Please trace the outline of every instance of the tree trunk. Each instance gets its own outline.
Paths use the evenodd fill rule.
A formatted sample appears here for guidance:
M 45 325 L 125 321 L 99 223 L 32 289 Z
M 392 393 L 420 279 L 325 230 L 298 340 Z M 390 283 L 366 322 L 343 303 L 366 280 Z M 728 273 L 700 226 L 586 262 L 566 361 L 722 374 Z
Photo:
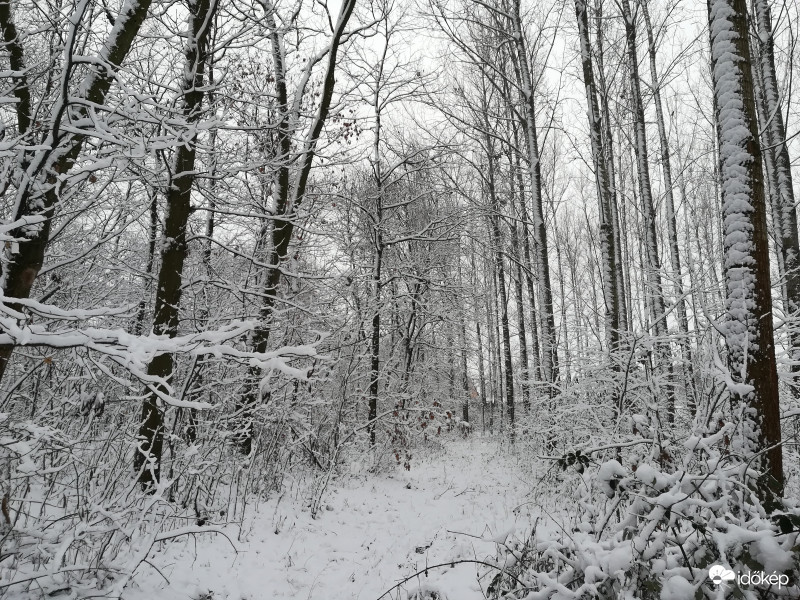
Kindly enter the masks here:
M 522 227 L 521 235 L 523 244 L 522 261 L 528 295 L 528 311 L 531 331 L 530 336 L 531 345 L 530 354 L 532 358 L 532 375 L 535 380 L 541 381 L 539 350 L 539 330 L 537 326 L 538 317 L 536 309 L 534 278 L 531 259 L 530 236 L 528 225 L 529 221 L 523 177 L 522 160 L 518 150 L 519 146 L 518 131 L 516 123 L 512 121 L 511 125 L 513 134 L 514 152 L 514 172 L 519 193 L 519 210 Z
M 476 329 L 476 335 L 478 359 L 481 410 L 482 420 L 482 429 L 485 434 L 485 408 L 487 395 L 483 351 L 483 345 L 480 324 L 480 315 L 478 310 L 477 299 L 473 296 L 474 308 L 474 314 Z M 476 271 L 474 244 L 470 243 L 470 262 L 472 269 L 473 278 L 475 277 Z M 472 279 L 473 289 L 477 289 L 476 280 Z
M 605 156 L 602 137 L 602 117 L 598 104 L 592 64 L 586 0 L 574 0 L 580 41 L 583 76 L 588 109 L 588 115 L 594 169 L 599 201 L 600 231 L 600 244 L 602 259 L 602 279 L 605 309 L 605 324 L 607 348 L 611 356 L 617 348 L 619 339 L 620 319 L 615 243 L 611 205 L 612 200 L 607 157 Z
M 267 350 L 273 324 L 274 312 L 281 275 L 281 265 L 287 255 L 294 229 L 296 211 L 304 199 L 309 175 L 316 152 L 316 145 L 329 114 L 335 82 L 335 69 L 339 48 L 345 29 L 354 9 L 356 0 L 343 0 L 331 42 L 319 105 L 307 140 L 296 161 L 291 155 L 292 143 L 291 123 L 298 116 L 291 113 L 288 96 L 282 28 L 277 25 L 274 7 L 271 2 L 265 3 L 266 16 L 265 20 L 270 32 L 277 105 L 280 117 L 277 129 L 278 154 L 279 166 L 275 182 L 275 216 L 271 236 L 270 267 L 265 278 L 263 300 L 259 313 L 259 323 L 252 333 L 250 344 L 254 352 L 262 353 Z M 252 452 L 253 432 L 253 416 L 261 396 L 258 384 L 262 370 L 254 365 L 248 371 L 247 382 L 236 406 L 236 412 L 238 424 L 237 443 L 242 454 L 248 455 Z M 291 192 L 291 169 L 294 164 L 298 169 L 298 177 Z
M 785 275 L 785 266 L 782 249 L 780 205 L 777 175 L 775 169 L 774 150 L 771 146 L 767 128 L 768 116 L 763 91 L 761 71 L 758 60 L 752 63 L 754 81 L 755 103 L 759 121 L 760 141 L 762 145 L 762 153 L 764 162 L 766 194 L 769 198 L 769 206 L 771 214 L 771 230 L 775 256 L 780 280 L 781 299 L 785 315 L 789 313 L 789 306 Z
M 688 320 L 684 295 L 677 229 L 677 222 L 674 198 L 672 172 L 669 145 L 662 105 L 660 86 L 656 65 L 656 48 L 652 25 L 647 5 L 648 0 L 639 0 L 642 10 L 647 32 L 649 63 L 661 152 L 661 163 L 664 181 L 668 245 L 670 249 L 670 256 L 675 297 L 679 336 L 678 343 L 681 349 L 685 373 L 686 397 L 694 397 L 692 386 L 693 376 L 691 348 L 688 337 Z M 671 423 L 674 419 L 674 414 L 670 412 L 667 417 Z
M 46 248 L 49 240 L 53 216 L 63 183 L 62 177 L 71 169 L 79 157 L 86 137 L 72 134 L 62 136 L 60 125 L 67 111 L 67 98 L 60 98 L 54 109 L 53 126 L 44 134 L 40 144 L 41 149 L 24 156 L 21 166 L 26 172 L 23 185 L 17 190 L 11 222 L 16 222 L 28 217 L 42 216 L 45 220 L 36 226 L 22 226 L 7 233 L 10 237 L 19 238 L 18 251 L 13 244 L 3 249 L 4 256 L 0 263 L 0 283 L 5 299 L 29 297 L 34 282 L 44 262 Z M 100 52 L 96 64 L 103 64 L 103 68 L 91 67 L 77 95 L 85 100 L 87 104 L 102 106 L 115 76 L 107 66 L 118 68 L 126 57 L 151 4 L 151 0 L 129 0 L 123 6 L 116 20 L 117 26 L 113 28 Z M 5 43 L 12 43 L 9 49 L 12 69 L 21 73 L 26 72 L 22 50 L 10 12 L 10 3 L 1 3 L 0 8 L 0 25 Z M 21 132 L 30 126 L 30 93 L 26 79 L 18 77 L 15 92 L 18 101 L 17 110 L 18 126 Z M 0 345 L 0 382 L 3 377 L 12 354 L 14 345 Z M 86 116 L 84 108 L 77 108 L 77 117 Z M 9 306 L 17 311 L 20 307 L 10 302 Z M 81 106 L 73 96 L 72 105 Z M 64 138 L 64 144 L 57 143 Z
M 759 43 L 758 54 L 764 103 L 766 111 L 764 127 L 768 144 L 766 152 L 770 157 L 774 166 L 774 178 L 777 185 L 775 197 L 778 208 L 780 239 L 778 245 L 782 257 L 783 267 L 780 274 L 784 281 L 787 304 L 785 308 L 786 315 L 797 317 L 800 310 L 800 247 L 790 159 L 786 138 L 786 132 L 779 94 L 774 55 L 774 44 L 770 9 L 768 0 L 754 0 L 753 4 L 756 19 L 757 37 Z M 792 372 L 796 374 L 800 371 L 800 365 L 796 365 L 800 335 L 796 330 L 796 326 L 793 320 L 789 325 L 789 334 L 790 356 L 793 360 Z M 794 393 L 798 394 L 797 386 L 793 385 Z
M 774 345 L 765 199 L 752 75 L 747 23 L 747 6 L 745 0 L 709 0 L 712 67 L 719 140 L 723 208 L 727 321 L 724 325 L 732 381 L 751 387 L 731 389 L 735 407 L 741 412 L 745 448 L 738 450 L 754 457 L 763 452 L 760 464 L 764 474 L 757 483 L 756 490 L 768 509 L 775 508 L 783 491 L 783 475 L 778 383 Z
M 674 421 L 674 392 L 672 388 L 672 365 L 667 336 L 666 310 L 661 277 L 661 268 L 657 245 L 656 216 L 651 184 L 645 122 L 637 55 L 636 27 L 629 0 L 621 0 L 620 4 L 625 25 L 634 132 L 638 182 L 644 222 L 644 238 L 646 262 L 646 300 L 649 304 L 654 334 L 657 339 L 656 362 L 657 370 L 666 370 L 669 388 L 667 392 L 666 410 L 669 422 Z
M 487 134 L 486 138 L 488 165 L 488 189 L 490 201 L 490 228 L 497 276 L 498 296 L 500 307 L 500 323 L 502 332 L 504 365 L 505 371 L 505 399 L 510 427 L 510 435 L 513 443 L 514 437 L 515 415 L 514 397 L 513 370 L 508 312 L 508 299 L 507 294 L 500 222 L 500 215 L 501 207 L 496 191 L 495 183 L 493 146 L 490 138 Z
M 149 209 L 150 220 L 148 232 L 148 250 L 145 268 L 146 278 L 142 295 L 137 307 L 137 313 L 133 330 L 134 334 L 138 336 L 143 334 L 144 322 L 146 314 L 147 299 L 150 295 L 152 286 L 152 277 L 155 259 L 156 246 L 158 235 L 157 231 L 158 225 L 158 209 L 157 194 L 152 192 Z
M 542 192 L 541 169 L 536 128 L 535 109 L 532 80 L 520 10 L 520 0 L 514 0 L 512 15 L 512 35 L 516 49 L 514 65 L 519 74 L 523 99 L 524 120 L 523 124 L 529 158 L 528 163 L 530 182 L 536 274 L 539 286 L 539 308 L 542 314 L 540 329 L 541 362 L 544 380 L 547 384 L 547 396 L 551 396 L 556 392 L 552 385 L 558 380 L 558 360 L 553 308 L 552 291 L 549 267 L 548 246 L 542 201 Z
M 519 241 L 517 221 L 513 220 L 509 223 L 511 238 L 511 246 L 516 275 L 513 279 L 515 288 L 515 297 L 517 308 L 517 317 L 519 341 L 520 384 L 523 406 L 526 413 L 530 411 L 531 407 L 529 389 L 528 346 L 525 319 L 525 314 L 523 310 L 524 303 L 523 284 L 523 271 L 522 267 L 523 259 Z M 514 180 L 513 173 L 510 178 L 511 194 L 511 204 L 512 210 L 516 210 Z M 514 168 L 511 153 L 509 150 L 509 159 L 510 167 Z M 520 189 L 515 191 L 521 195 L 524 190 Z M 525 215 L 521 213 L 520 218 L 524 221 Z M 520 201 L 524 206 L 524 201 Z
M 464 397 L 462 412 L 462 420 L 466 423 L 470 423 L 470 415 L 469 411 L 470 397 L 470 390 L 468 370 L 467 355 L 466 332 L 465 317 L 463 309 L 460 316 L 460 325 L 461 367 L 463 376 L 462 380 Z
M 603 156 L 605 161 L 609 188 L 611 193 L 610 202 L 612 231 L 614 240 L 614 261 L 616 268 L 617 295 L 619 310 L 618 326 L 621 332 L 628 329 L 629 316 L 623 264 L 622 241 L 622 229 L 619 215 L 614 156 L 614 148 L 609 105 L 609 92 L 605 79 L 604 61 L 603 0 L 598 0 L 596 11 L 596 56 L 598 79 L 595 83 L 596 90 L 603 122 L 602 133 Z
M 183 268 L 188 255 L 187 228 L 191 205 L 191 192 L 194 181 L 197 132 L 196 125 L 200 120 L 202 107 L 207 43 L 211 29 L 212 15 L 216 7 L 216 0 L 199 0 L 189 3 L 188 37 L 185 52 L 185 79 L 183 83 L 183 104 L 182 113 L 188 132 L 177 149 L 172 171 L 175 175 L 167 184 L 165 221 L 161 247 L 161 263 L 157 281 L 153 328 L 153 334 L 175 337 L 178 331 L 180 298 L 182 294 Z M 163 382 L 147 385 L 138 436 L 138 450 L 134 456 L 134 468 L 138 473 L 139 483 L 147 489 L 159 483 L 163 443 L 164 416 L 158 396 L 170 393 L 174 367 L 174 356 L 168 352 L 153 357 L 147 368 L 147 374 Z

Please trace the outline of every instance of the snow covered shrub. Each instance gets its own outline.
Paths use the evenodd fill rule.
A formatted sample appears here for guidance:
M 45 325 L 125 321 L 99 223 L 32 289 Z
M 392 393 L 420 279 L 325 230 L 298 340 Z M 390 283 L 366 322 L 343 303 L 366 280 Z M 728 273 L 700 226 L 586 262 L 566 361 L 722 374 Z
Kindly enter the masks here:
M 768 515 L 747 482 L 757 476 L 750 465 L 727 451 L 735 431 L 732 424 L 724 424 L 716 430 L 688 437 L 682 444 L 668 449 L 675 462 L 662 468 L 657 457 L 664 451 L 652 446 L 649 453 L 621 452 L 628 445 L 621 442 L 616 450 L 618 458 L 596 461 L 601 452 L 584 451 L 563 457 L 558 468 L 566 468 L 583 492 L 579 496 L 578 509 L 570 515 L 569 526 L 563 525 L 559 530 L 537 527 L 519 554 L 520 560 L 507 568 L 509 575 L 493 588 L 491 598 L 561 599 L 614 598 L 679 600 L 732 597 L 747 598 L 796 598 L 800 592 L 800 512 L 797 503 L 785 499 L 783 511 Z M 716 586 L 709 577 L 709 568 L 718 564 L 737 575 L 735 581 Z M 594 455 L 591 468 L 584 470 L 588 463 L 587 455 Z
M 160 485 L 149 494 L 142 491 L 131 465 L 135 444 L 133 429 L 140 410 L 136 399 L 142 385 L 119 367 L 90 361 L 81 350 L 67 356 L 59 355 L 49 361 L 36 356 L 29 361 L 45 365 L 44 370 L 29 370 L 0 399 L 0 598 L 27 599 L 51 596 L 80 597 L 118 597 L 137 571 L 161 577 L 150 564 L 151 554 L 160 551 L 169 540 L 190 534 L 219 532 L 216 524 L 229 522 L 244 514 L 245 498 L 271 489 L 281 466 L 273 466 L 284 454 L 269 445 L 272 438 L 262 436 L 263 450 L 246 462 L 224 441 L 232 434 L 219 424 L 220 414 L 169 407 L 164 410 L 167 427 Z M 227 376 L 220 365 L 206 364 L 208 369 L 219 367 L 216 381 L 203 384 L 210 395 L 226 385 Z M 186 398 L 197 400 L 193 390 L 186 391 Z
M 0 418 L 0 467 L 4 475 L 2 521 L 0 525 L 0 597 L 20 599 L 48 596 L 98 594 L 110 598 L 120 593 L 138 567 L 145 561 L 154 545 L 175 535 L 152 525 L 166 518 L 181 519 L 183 511 L 165 502 L 160 494 L 146 496 L 140 493 L 132 477 L 119 476 L 127 471 L 128 454 L 113 431 L 97 432 L 90 419 L 78 432 L 67 432 L 31 421 L 11 422 L 5 413 Z
M 622 370 L 613 373 L 605 364 L 581 369 L 592 376 L 565 384 L 548 408 L 520 421 L 533 434 L 517 438 L 520 456 L 550 454 L 550 469 L 540 477 L 532 503 L 546 516 L 518 548 L 505 548 L 497 563 L 503 571 L 487 570 L 486 577 L 494 580 L 488 597 L 495 599 L 605 599 L 678 600 L 736 598 L 800 598 L 800 503 L 787 491 L 777 510 L 766 510 L 754 490 L 761 474 L 744 432 L 744 408 L 733 400 L 714 351 L 706 349 L 710 356 L 695 355 L 693 394 L 697 400 L 694 414 L 687 395 L 676 394 L 674 424 L 665 426 L 666 379 L 646 366 L 640 367 L 633 351 Z M 735 578 L 715 584 L 708 574 L 714 564 Z M 797 488 L 789 467 L 788 491 Z

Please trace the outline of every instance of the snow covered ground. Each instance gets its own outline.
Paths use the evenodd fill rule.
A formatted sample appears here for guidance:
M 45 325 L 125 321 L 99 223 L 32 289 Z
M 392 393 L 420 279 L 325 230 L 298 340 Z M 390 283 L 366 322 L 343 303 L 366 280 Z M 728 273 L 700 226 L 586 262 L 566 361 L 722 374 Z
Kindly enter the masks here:
M 164 599 L 169 600 L 258 600 L 263 599 L 376 600 L 399 581 L 428 566 L 464 559 L 495 557 L 497 540 L 503 540 L 510 530 L 527 528 L 533 508 L 525 501 L 533 483 L 522 467 L 500 452 L 496 443 L 476 438 L 446 444 L 445 449 L 414 457 L 410 472 L 398 467 L 391 475 L 352 474 L 331 482 L 318 518 L 313 520 L 302 494 L 291 500 L 274 498 L 258 507 L 258 513 L 246 522 L 242 541 L 237 541 L 238 530 L 228 531 L 238 551 L 222 536 L 204 536 L 180 541 L 150 558 L 169 582 L 145 564 L 141 568 L 135 584 L 123 595 L 126 600 Z M 384 598 L 405 598 L 416 590 L 440 591 L 441 597 L 456 600 L 484 599 L 481 589 L 489 585 L 488 575 L 479 580 L 477 565 L 465 563 L 431 569 Z

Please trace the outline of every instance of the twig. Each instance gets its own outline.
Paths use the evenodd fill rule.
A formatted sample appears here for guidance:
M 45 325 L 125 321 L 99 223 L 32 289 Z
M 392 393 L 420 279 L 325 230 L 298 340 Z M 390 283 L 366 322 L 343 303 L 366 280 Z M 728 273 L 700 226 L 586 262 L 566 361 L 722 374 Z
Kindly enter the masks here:
M 519 579 L 509 572 L 505 570 L 505 567 L 501 567 L 487 562 L 474 559 L 461 559 L 433 565 L 428 565 L 423 569 L 414 573 L 400 581 L 375 599 L 380 600 L 409 581 L 422 574 L 424 574 L 429 570 L 444 567 L 452 567 L 458 564 L 475 564 L 488 567 L 496 570 L 507 575 L 517 583 L 521 588 L 528 589 Z

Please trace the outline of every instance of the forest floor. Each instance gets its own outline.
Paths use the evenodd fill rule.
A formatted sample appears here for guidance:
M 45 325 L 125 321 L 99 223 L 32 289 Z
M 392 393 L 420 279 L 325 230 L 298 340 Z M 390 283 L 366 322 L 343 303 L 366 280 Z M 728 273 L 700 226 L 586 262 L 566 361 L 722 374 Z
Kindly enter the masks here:
M 297 491 L 292 499 L 282 495 L 261 504 L 240 531 L 231 525 L 228 532 L 236 550 L 224 536 L 210 534 L 174 542 L 168 549 L 149 558 L 161 575 L 144 563 L 124 600 L 258 600 L 262 599 L 335 600 L 376 600 L 400 581 L 429 566 L 467 559 L 484 559 L 496 556 L 496 540 L 503 541 L 510 531 L 528 529 L 533 508 L 526 500 L 535 482 L 529 471 L 501 450 L 496 441 L 476 438 L 446 442 L 442 449 L 416 450 L 409 470 L 394 465 L 388 474 L 350 473 L 331 481 L 316 520 L 308 509 L 308 495 Z M 451 600 L 483 599 L 492 574 L 470 562 L 430 569 L 384 597 L 388 599 L 406 598 L 416 590 L 434 591 Z

